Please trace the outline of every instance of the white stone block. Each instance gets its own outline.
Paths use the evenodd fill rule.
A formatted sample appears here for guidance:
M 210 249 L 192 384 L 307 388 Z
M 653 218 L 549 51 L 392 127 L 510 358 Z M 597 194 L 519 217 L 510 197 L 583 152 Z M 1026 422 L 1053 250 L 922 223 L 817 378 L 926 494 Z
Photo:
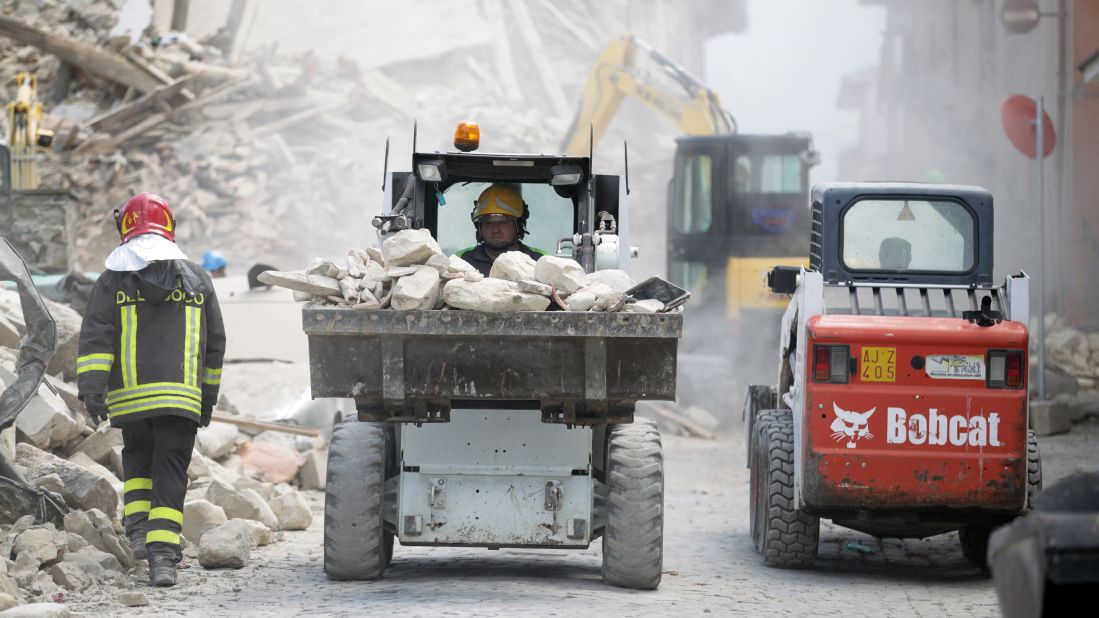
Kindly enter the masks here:
M 502 254 L 494 260 L 489 277 L 510 281 L 533 280 L 537 278 L 535 275 L 536 263 L 531 257 L 519 251 L 510 251 Z
M 441 248 L 426 228 L 417 230 L 403 230 L 391 236 L 384 241 L 382 250 L 385 262 L 391 267 L 396 266 L 421 265 L 426 263 L 432 255 L 442 253 Z
M 439 298 L 440 282 L 439 272 L 431 266 L 419 266 L 414 274 L 399 279 L 395 285 L 391 302 L 392 308 L 396 310 L 428 310 L 434 308 Z
M 575 261 L 571 259 L 552 256 L 543 256 L 536 262 L 535 279 L 540 282 L 553 287 L 570 295 L 585 284 L 585 273 L 582 267 Z
M 447 305 L 460 309 L 494 312 L 543 311 L 548 307 L 550 300 L 542 296 L 519 291 L 513 282 L 491 278 L 487 278 L 481 281 L 472 282 L 461 279 L 449 281 L 444 288 L 444 299 Z

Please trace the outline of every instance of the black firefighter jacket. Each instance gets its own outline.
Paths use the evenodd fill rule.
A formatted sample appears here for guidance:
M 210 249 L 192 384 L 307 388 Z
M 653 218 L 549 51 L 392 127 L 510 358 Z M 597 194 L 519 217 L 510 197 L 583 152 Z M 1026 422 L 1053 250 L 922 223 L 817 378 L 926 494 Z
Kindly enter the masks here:
M 157 416 L 179 416 L 199 423 L 210 414 L 217 399 L 225 347 L 225 333 L 219 307 L 210 278 L 200 267 L 186 260 L 155 261 L 137 272 L 104 271 L 98 279 L 91 293 L 82 323 L 77 364 L 79 398 L 96 393 L 105 394 L 112 426 Z

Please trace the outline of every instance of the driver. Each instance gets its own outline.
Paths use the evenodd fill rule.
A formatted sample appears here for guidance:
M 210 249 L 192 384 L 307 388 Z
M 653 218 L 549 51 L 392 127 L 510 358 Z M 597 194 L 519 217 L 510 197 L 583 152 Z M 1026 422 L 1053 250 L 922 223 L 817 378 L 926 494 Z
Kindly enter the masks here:
M 536 260 L 546 253 L 523 244 L 520 240 L 527 234 L 526 223 L 530 212 L 522 199 L 519 189 L 514 185 L 498 183 L 490 186 L 481 193 L 474 205 L 471 217 L 477 231 L 476 237 L 478 242 L 477 246 L 458 251 L 457 255 L 468 262 L 484 275 L 489 276 L 493 261 L 506 251 L 520 251 Z

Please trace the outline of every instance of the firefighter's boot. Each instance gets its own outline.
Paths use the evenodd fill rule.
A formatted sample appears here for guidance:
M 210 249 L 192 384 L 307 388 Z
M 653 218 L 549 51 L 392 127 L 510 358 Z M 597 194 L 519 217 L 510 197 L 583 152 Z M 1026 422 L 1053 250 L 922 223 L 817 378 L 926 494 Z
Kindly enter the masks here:
M 139 535 L 137 534 L 131 536 L 129 542 L 133 557 L 136 560 L 144 560 L 148 559 L 148 552 L 144 538 L 146 533 L 142 532 Z
M 161 553 L 154 553 L 149 555 L 149 579 L 150 585 L 161 587 L 174 586 L 177 580 L 176 573 L 176 561 L 172 556 Z

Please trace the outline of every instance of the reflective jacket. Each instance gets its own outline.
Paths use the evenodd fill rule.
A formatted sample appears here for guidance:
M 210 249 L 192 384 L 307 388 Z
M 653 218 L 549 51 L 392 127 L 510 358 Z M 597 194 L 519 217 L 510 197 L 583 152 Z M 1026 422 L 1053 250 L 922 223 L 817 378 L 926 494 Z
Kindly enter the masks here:
M 210 277 L 196 265 L 183 259 L 152 262 L 143 270 L 134 272 L 106 271 L 99 277 L 91 292 L 81 328 L 77 366 L 78 391 L 81 399 L 88 394 L 105 393 L 112 425 L 159 416 L 181 416 L 197 423 L 210 414 L 217 399 L 225 347 L 225 332 L 218 303 Z

